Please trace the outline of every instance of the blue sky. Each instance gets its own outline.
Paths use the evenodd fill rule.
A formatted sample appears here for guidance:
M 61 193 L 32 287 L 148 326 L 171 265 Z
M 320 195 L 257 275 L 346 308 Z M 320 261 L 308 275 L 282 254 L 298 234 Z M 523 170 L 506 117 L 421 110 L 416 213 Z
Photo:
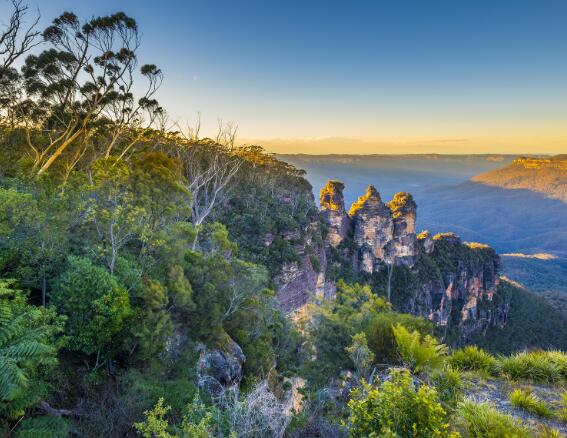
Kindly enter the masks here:
M 330 152 L 337 152 L 331 144 L 334 137 L 359 139 L 350 152 L 378 152 L 392 144 L 427 152 L 454 142 L 459 151 L 561 152 L 567 149 L 567 0 L 463 1 L 414 0 L 410 1 L 225 1 L 203 0 L 179 1 L 111 1 L 29 0 L 30 5 L 40 7 L 44 23 L 66 9 L 86 18 L 122 10 L 137 19 L 143 35 L 141 61 L 158 64 L 167 75 L 159 97 L 174 119 L 191 120 L 201 110 L 205 130 L 212 130 L 218 116 L 238 123 L 242 139 L 263 139 L 276 150 L 294 151 L 288 139 L 303 139 L 300 148 L 309 150 L 312 139 L 329 139 Z M 5 16 L 7 1 L 0 0 L 0 16 Z

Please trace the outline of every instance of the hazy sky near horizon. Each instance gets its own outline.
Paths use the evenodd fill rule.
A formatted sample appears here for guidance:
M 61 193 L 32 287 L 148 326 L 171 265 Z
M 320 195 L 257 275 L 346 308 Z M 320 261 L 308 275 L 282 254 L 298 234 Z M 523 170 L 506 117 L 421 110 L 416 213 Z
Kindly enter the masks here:
M 136 19 L 143 35 L 140 62 L 158 64 L 166 75 L 158 97 L 173 119 L 190 122 L 200 110 L 206 135 L 213 132 L 218 117 L 239 123 L 239 137 L 244 141 L 259 141 L 277 152 L 332 153 L 427 152 L 479 153 L 484 152 L 550 153 L 567 152 L 567 0 L 501 0 L 299 1 L 195 0 L 185 1 L 107 0 L 89 1 L 55 0 L 27 0 L 30 5 L 41 9 L 43 26 L 66 9 L 86 18 L 122 10 Z M 0 20 L 6 18 L 7 0 L 0 0 Z

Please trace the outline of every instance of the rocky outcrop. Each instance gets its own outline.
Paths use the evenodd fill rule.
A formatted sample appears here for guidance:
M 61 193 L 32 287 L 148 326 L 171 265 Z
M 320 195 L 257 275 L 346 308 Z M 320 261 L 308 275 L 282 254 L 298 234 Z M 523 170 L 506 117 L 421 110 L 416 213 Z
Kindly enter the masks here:
M 222 348 L 209 348 L 203 345 L 199 346 L 200 356 L 197 365 L 197 381 L 199 388 L 207 394 L 213 397 L 219 397 L 226 389 L 237 388 L 242 378 L 242 366 L 246 359 L 239 345 L 226 335 L 226 339 Z
M 385 261 L 387 255 L 390 255 L 391 251 L 388 247 L 393 242 L 394 232 L 393 220 L 390 209 L 382 202 L 379 192 L 372 186 L 369 186 L 365 194 L 356 201 L 350 208 L 349 213 L 353 223 L 353 238 L 359 250 L 360 269 L 365 272 L 370 273 L 374 272 L 377 268 L 376 264 L 381 261 Z
M 322 241 L 320 224 L 319 220 L 313 220 L 303 232 L 301 238 L 288 233 L 283 237 L 292 244 L 298 259 L 292 262 L 285 263 L 273 280 L 277 291 L 277 299 L 280 306 L 286 312 L 295 310 L 312 300 L 315 296 L 330 298 L 334 292 L 334 285 L 326 280 L 327 261 L 325 249 Z
M 333 180 L 327 182 L 320 192 L 320 206 L 322 216 L 327 227 L 326 244 L 336 247 L 346 238 L 349 226 L 349 217 L 345 209 L 343 190 L 345 185 L 341 182 Z
M 425 317 L 445 328 L 446 333 L 454 344 L 463 343 L 473 335 L 485 333 L 490 326 L 505 324 L 510 304 L 498 295 L 500 260 L 495 251 L 486 245 L 474 243 L 464 243 L 452 232 L 435 235 L 431 240 L 434 246 L 427 260 L 427 266 L 436 270 L 419 273 L 422 281 L 399 306 L 400 310 Z M 420 239 L 424 253 L 426 244 L 430 249 L 429 237 Z
M 366 273 L 378 272 L 384 264 L 413 267 L 417 258 L 417 239 L 415 229 L 417 207 L 411 195 L 404 192 L 396 194 L 392 200 L 386 204 L 382 202 L 380 194 L 373 186 L 369 186 L 365 194 L 356 201 L 351 207 L 349 213 L 353 226 L 353 239 L 358 249 L 359 269 Z
M 283 311 L 295 311 L 316 297 L 333 298 L 335 290 L 334 282 L 345 275 L 369 283 L 378 291 L 384 292 L 389 272 L 393 276 L 391 294 L 392 303 L 397 310 L 427 318 L 445 329 L 446 341 L 453 343 L 462 343 L 472 336 L 484 333 L 488 327 L 505 324 L 509 303 L 498 294 L 499 258 L 493 250 L 485 245 L 463 243 L 458 236 L 448 233 L 432 237 L 429 232 L 416 233 L 417 206 L 411 195 L 402 191 L 385 204 L 373 185 L 346 211 L 343 194 L 344 186 L 340 181 L 329 181 L 320 192 L 321 209 L 318 216 L 314 214 L 305 228 L 286 231 L 282 236 L 293 248 L 296 260 L 284 263 L 273 279 L 279 303 Z M 273 235 L 264 239 L 266 245 L 273 245 Z
M 444 328 L 451 342 L 460 343 L 473 335 L 485 332 L 488 327 L 505 323 L 509 304 L 497 295 L 500 262 L 498 256 L 492 248 L 479 244 L 465 244 L 454 233 L 445 233 L 432 237 L 429 232 L 416 233 L 417 206 L 410 193 L 400 192 L 390 201 L 384 204 L 378 191 L 372 186 L 350 207 L 348 227 L 346 231 L 335 225 L 345 223 L 336 219 L 343 216 L 344 207 L 341 208 L 343 184 L 330 181 L 321 192 L 321 201 L 326 201 L 323 219 L 334 221 L 325 225 L 334 232 L 332 239 L 327 239 L 327 257 L 331 266 L 342 269 L 349 269 L 363 275 L 361 281 L 374 282 L 383 288 L 387 274 L 400 275 L 391 290 L 392 302 L 397 310 L 427 318 Z M 342 245 L 337 249 L 335 242 L 340 238 Z M 344 241 L 350 239 L 352 245 Z
M 411 195 L 405 192 L 400 192 L 395 195 L 391 201 L 387 204 L 392 214 L 394 230 L 393 235 L 393 242 L 389 247 L 389 251 L 386 255 L 386 259 L 391 263 L 398 265 L 411 266 L 415 264 L 418 254 L 417 250 L 416 221 L 417 206 Z
M 425 230 L 420 233 L 417 237 L 418 241 L 421 241 L 423 245 L 425 253 L 430 255 L 433 251 L 435 246 L 433 238 L 430 233 L 429 231 Z

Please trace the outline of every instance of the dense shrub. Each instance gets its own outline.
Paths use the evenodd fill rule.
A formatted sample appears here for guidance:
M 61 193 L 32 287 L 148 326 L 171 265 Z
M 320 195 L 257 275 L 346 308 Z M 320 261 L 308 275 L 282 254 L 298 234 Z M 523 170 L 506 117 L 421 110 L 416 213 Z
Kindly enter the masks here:
M 563 360 L 566 354 L 556 352 L 535 351 L 537 352 L 522 352 L 506 357 L 501 357 L 498 362 L 498 368 L 500 372 L 514 379 L 526 379 L 534 382 L 547 383 L 553 383 L 558 382 L 564 378 L 564 365 Z
M 403 325 L 397 324 L 393 329 L 393 331 L 399 353 L 405 365 L 409 367 L 416 372 L 420 372 L 437 368 L 443 364 L 447 351 L 447 347 L 439 342 L 431 336 L 427 335 L 421 340 L 421 334 L 417 331 L 409 332 Z
M 450 432 L 446 413 L 439 402 L 438 396 L 435 389 L 422 383 L 417 390 L 410 372 L 405 370 L 399 371 L 391 371 L 389 378 L 377 388 L 367 386 L 354 390 L 348 403 L 349 413 L 347 425 L 351 437 L 367 437 L 371 436 L 428 438 L 433 437 L 444 437 L 457 436 Z

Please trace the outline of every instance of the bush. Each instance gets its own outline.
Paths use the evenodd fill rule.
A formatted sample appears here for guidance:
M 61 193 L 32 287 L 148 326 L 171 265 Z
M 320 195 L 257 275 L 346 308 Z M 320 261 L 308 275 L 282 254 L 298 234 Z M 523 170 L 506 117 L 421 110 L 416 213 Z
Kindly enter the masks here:
M 68 257 L 68 268 L 57 280 L 51 299 L 61 314 L 67 316 L 65 331 L 70 337 L 67 347 L 71 350 L 78 350 L 88 354 L 97 353 L 97 356 L 116 349 L 117 340 L 120 340 L 119 332 L 124 328 L 126 320 L 132 313 L 127 292 L 106 269 L 95 265 L 88 259 L 77 257 Z M 100 364 L 98 356 L 96 365 Z
M 445 356 L 447 352 L 447 348 L 444 344 L 440 344 L 436 339 L 431 336 L 427 335 L 421 341 L 421 334 L 417 331 L 409 332 L 402 324 L 397 324 L 393 329 L 393 331 L 399 353 L 403 360 L 404 364 L 416 372 L 420 372 L 437 368 L 443 364 Z
M 468 400 L 460 404 L 458 411 L 458 421 L 464 435 L 473 438 L 500 438 L 504 437 L 525 438 L 529 438 L 532 436 L 527 428 L 518 420 L 509 415 L 503 414 L 487 403 L 478 403 Z
M 456 370 L 448 366 L 440 370 L 435 370 L 431 373 L 430 378 L 431 383 L 435 386 L 443 406 L 447 410 L 453 410 L 455 406 L 461 397 L 463 385 L 460 373 Z
M 549 418 L 553 416 L 553 412 L 549 408 L 544 402 L 534 395 L 532 391 L 528 389 L 516 389 L 510 393 L 509 399 L 513 406 L 520 408 L 537 415 L 541 417 Z
M 404 437 L 409 436 L 417 438 L 442 437 L 458 436 L 450 432 L 446 414 L 439 402 L 437 393 L 435 389 L 424 384 L 416 389 L 411 374 L 405 370 L 400 371 L 395 370 L 390 373 L 390 379 L 386 381 L 378 388 L 373 388 L 367 385 L 362 388 L 355 389 L 351 394 L 351 399 L 348 404 L 349 416 L 347 425 L 351 437 L 379 436 L 384 437 Z
M 558 352 L 551 352 L 537 351 L 535 352 L 520 352 L 508 357 L 503 357 L 499 359 L 498 364 L 499 371 L 513 379 L 526 379 L 534 382 L 547 383 L 555 383 L 560 381 L 564 376 L 563 365 L 560 360 L 566 355 Z
M 480 371 L 492 373 L 496 370 L 497 360 L 493 356 L 476 346 L 467 346 L 465 347 L 454 351 L 448 359 L 451 366 L 457 369 L 465 371 Z

